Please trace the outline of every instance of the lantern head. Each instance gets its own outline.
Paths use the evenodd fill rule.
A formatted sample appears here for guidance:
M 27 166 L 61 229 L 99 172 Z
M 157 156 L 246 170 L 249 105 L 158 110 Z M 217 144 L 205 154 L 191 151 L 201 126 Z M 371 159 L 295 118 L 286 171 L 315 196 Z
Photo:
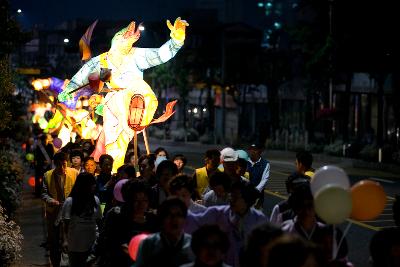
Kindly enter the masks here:
M 111 49 L 112 50 L 116 50 L 120 53 L 124 55 L 127 55 L 132 47 L 132 46 L 140 37 L 140 31 L 138 26 L 135 30 L 135 25 L 136 25 L 134 21 L 132 21 L 127 27 L 121 30 L 115 34 L 112 40 Z

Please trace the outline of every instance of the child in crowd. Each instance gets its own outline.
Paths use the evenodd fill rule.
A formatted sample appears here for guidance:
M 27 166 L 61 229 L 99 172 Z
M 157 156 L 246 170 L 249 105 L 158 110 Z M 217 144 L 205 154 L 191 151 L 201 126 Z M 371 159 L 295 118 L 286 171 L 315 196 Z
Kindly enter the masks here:
M 203 197 L 203 204 L 207 207 L 221 205 L 228 205 L 229 203 L 229 194 L 231 182 L 229 177 L 226 173 L 222 172 L 217 172 L 210 176 L 210 188 L 211 190 L 206 193 Z
M 186 166 L 187 162 L 187 160 L 185 156 L 181 154 L 178 154 L 174 156 L 173 161 L 177 166 L 178 168 L 178 173 L 183 174 L 184 167 Z
M 184 201 L 187 206 L 189 211 L 193 213 L 200 213 L 204 211 L 205 211 L 206 207 L 193 201 L 192 198 L 194 191 L 194 186 L 192 178 L 186 175 L 182 174 L 176 176 L 170 181 L 169 186 L 169 190 L 171 194 L 178 197 Z

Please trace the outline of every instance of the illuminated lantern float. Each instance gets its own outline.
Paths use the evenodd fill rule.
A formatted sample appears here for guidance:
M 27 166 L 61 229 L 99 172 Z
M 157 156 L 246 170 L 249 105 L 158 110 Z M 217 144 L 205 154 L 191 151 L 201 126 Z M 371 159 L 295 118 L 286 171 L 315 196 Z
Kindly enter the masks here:
M 36 121 L 32 122 L 38 122 L 45 133 L 49 133 L 58 132 L 58 136 L 62 141 L 61 147 L 65 146 L 70 140 L 72 136 L 78 134 L 82 138 L 96 140 L 100 133 L 102 126 L 95 123 L 91 118 L 88 111 L 83 109 L 76 109 L 78 101 L 81 97 L 89 97 L 94 93 L 93 86 L 87 86 L 75 94 L 73 99 L 69 99 L 66 101 L 53 105 L 56 110 L 52 118 L 48 121 L 44 119 L 44 114 Z M 54 77 L 43 79 L 37 79 L 32 82 L 34 89 L 43 93 L 47 97 L 50 102 L 53 102 L 53 96 L 57 96 L 62 92 L 69 81 L 67 80 L 62 80 Z M 37 113 L 40 114 L 41 110 L 37 108 L 35 111 L 35 118 Z M 48 106 L 46 110 L 51 110 Z M 93 100 L 99 102 L 99 101 L 95 99 Z
M 185 37 L 185 30 L 188 25 L 186 21 L 177 18 L 173 25 L 167 20 L 167 25 L 170 30 L 171 39 L 159 48 L 139 48 L 131 46 L 140 38 L 139 28 L 135 29 L 135 22 L 131 22 L 129 26 L 116 33 L 112 40 L 111 47 L 109 51 L 91 59 L 75 74 L 63 92 L 59 94 L 58 99 L 62 102 L 72 99 L 74 93 L 89 84 L 89 76 L 95 72 L 107 88 L 99 88 L 98 93 L 108 92 L 101 103 L 96 107 L 96 111 L 103 114 L 103 130 L 97 142 L 96 148 L 92 156 L 97 160 L 104 153 L 111 155 L 114 159 L 113 172 L 116 172 L 117 168 L 123 165 L 126 150 L 129 143 L 133 138 L 137 145 L 136 134 L 143 131 L 147 151 L 149 154 L 145 128 L 151 124 L 163 122 L 174 114 L 173 108 L 176 102 L 175 100 L 167 104 L 165 113 L 157 119 L 152 119 L 159 103 L 150 86 L 143 79 L 143 70 L 165 63 L 173 57 L 183 45 Z M 101 74 L 106 70 L 111 70 L 111 77 L 104 79 Z M 137 151 L 135 147 L 135 156 Z

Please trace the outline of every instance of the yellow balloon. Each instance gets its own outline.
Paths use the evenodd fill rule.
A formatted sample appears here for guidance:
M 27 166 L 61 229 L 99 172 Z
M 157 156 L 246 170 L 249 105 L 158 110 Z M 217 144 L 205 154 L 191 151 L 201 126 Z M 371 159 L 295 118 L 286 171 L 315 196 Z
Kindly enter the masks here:
M 331 185 L 326 185 L 319 190 L 315 195 L 314 200 L 315 210 L 319 217 L 323 220 L 328 224 L 339 224 L 346 220 L 349 216 L 352 210 L 352 200 L 351 195 L 349 191 L 339 186 Z

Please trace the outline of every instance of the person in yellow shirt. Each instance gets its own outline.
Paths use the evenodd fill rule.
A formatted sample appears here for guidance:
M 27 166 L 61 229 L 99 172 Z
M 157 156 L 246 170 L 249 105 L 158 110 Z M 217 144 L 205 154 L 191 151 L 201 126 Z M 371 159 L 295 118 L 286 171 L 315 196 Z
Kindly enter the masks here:
M 46 210 L 47 236 L 47 240 L 50 252 L 50 258 L 52 266 L 56 267 L 60 266 L 61 254 L 61 248 L 60 244 L 61 232 L 60 223 L 61 217 L 60 211 L 65 200 L 71 192 L 77 176 L 78 172 L 76 169 L 67 167 L 68 157 L 64 152 L 59 152 L 54 155 L 53 161 L 56 168 L 47 171 L 44 175 L 42 196 L 42 200 L 45 202 Z
M 312 180 L 314 173 L 315 170 L 312 168 L 313 158 L 312 154 L 306 151 L 301 151 L 296 154 L 296 170 L 298 173 L 303 174 L 311 178 L 309 179 Z
M 214 173 L 218 171 L 218 167 L 220 162 L 220 151 L 216 149 L 211 149 L 206 151 L 204 160 L 205 162 L 205 166 L 201 168 L 196 169 L 194 174 L 193 179 L 195 183 L 196 189 L 198 196 L 202 197 L 209 189 L 209 177 Z

